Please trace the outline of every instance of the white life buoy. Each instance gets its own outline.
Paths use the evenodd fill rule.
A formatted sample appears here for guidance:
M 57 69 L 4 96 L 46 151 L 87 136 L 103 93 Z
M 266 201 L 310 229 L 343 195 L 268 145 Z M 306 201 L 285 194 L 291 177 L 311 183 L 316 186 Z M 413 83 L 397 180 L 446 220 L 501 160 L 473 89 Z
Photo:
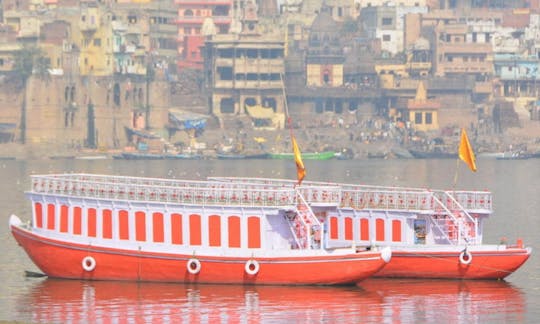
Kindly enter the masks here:
M 94 270 L 96 266 L 96 262 L 94 258 L 90 256 L 86 256 L 82 261 L 82 266 L 84 270 L 89 272 Z
M 187 271 L 191 274 L 197 274 L 200 272 L 201 268 L 201 264 L 199 260 L 195 258 L 190 258 L 192 259 L 189 259 L 186 265 L 187 269 Z
M 245 264 L 245 272 L 250 275 L 254 275 L 258 273 L 260 268 L 258 261 L 254 260 L 250 259 L 252 260 L 248 260 Z
M 471 263 L 472 259 L 472 254 L 466 250 L 464 250 L 460 253 L 459 258 L 459 260 L 461 264 L 467 265 Z

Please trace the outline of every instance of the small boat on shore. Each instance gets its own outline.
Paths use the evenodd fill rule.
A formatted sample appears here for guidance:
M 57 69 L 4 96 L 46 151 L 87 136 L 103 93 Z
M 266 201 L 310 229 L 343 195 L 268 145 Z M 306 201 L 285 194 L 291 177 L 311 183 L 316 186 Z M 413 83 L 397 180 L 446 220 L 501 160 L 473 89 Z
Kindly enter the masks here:
M 333 247 L 327 244 L 323 227 L 305 200 L 306 193 L 294 186 L 268 188 L 264 185 L 213 180 L 203 181 L 177 180 L 85 174 L 57 174 L 53 175 L 32 175 L 31 189 L 25 193 L 32 203 L 32 219 L 24 224 L 15 214 L 10 217 L 9 224 L 13 235 L 39 269 L 49 277 L 94 280 L 116 280 L 203 283 L 316 285 L 355 284 L 379 271 L 391 258 L 390 248 Z
M 520 239 L 515 245 L 504 242 L 493 244 L 483 244 L 483 226 L 493 212 L 492 207 L 492 193 L 485 191 L 450 191 L 419 188 L 409 188 L 359 185 L 327 182 L 305 181 L 297 190 L 304 193 L 304 199 L 326 229 L 325 241 L 327 248 L 362 247 L 392 247 L 392 260 L 373 276 L 378 277 L 464 279 L 503 279 L 518 269 L 530 256 L 531 248 L 525 246 Z M 220 181 L 249 184 L 258 183 L 269 189 L 291 186 L 295 183 L 290 180 L 241 178 L 212 178 Z

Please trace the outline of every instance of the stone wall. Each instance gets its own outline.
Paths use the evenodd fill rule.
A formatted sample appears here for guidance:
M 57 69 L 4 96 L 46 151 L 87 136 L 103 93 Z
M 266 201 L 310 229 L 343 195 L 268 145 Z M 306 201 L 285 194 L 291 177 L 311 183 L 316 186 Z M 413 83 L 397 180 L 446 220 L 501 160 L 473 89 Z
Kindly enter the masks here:
M 94 107 L 96 136 L 98 147 L 105 149 L 121 148 L 127 144 L 127 138 L 124 128 L 133 126 L 133 114 L 137 111 L 144 113 L 146 105 L 146 84 L 145 80 L 135 81 L 126 78 L 122 80 L 112 80 L 112 78 L 80 78 L 76 79 L 63 76 L 57 76 L 48 81 L 33 78 L 29 79 L 26 94 L 27 101 L 26 142 L 30 145 L 34 144 L 41 146 L 46 144 L 59 149 L 70 149 L 78 147 L 84 147 L 88 134 L 88 108 L 90 101 Z M 161 81 L 150 82 L 150 117 L 149 122 L 151 129 L 161 132 L 167 124 L 168 116 L 167 112 L 170 106 L 170 98 L 169 83 Z M 18 127 L 14 141 L 19 141 L 21 137 L 21 132 L 19 128 L 21 116 L 21 107 L 24 91 L 7 82 L 0 84 L 0 122 L 6 122 L 17 123 Z M 118 101 L 114 101 L 116 90 Z

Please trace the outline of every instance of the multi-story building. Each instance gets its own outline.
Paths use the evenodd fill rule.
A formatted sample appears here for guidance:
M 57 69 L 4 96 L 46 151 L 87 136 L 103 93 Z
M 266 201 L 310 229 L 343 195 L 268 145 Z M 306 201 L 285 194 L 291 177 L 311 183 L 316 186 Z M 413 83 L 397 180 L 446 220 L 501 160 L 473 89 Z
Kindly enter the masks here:
M 177 48 L 177 32 L 176 17 L 177 13 L 173 6 L 173 0 L 157 0 L 144 3 L 144 7 L 136 1 L 119 3 L 112 8 L 113 12 L 112 27 L 114 38 L 115 73 L 142 77 L 146 77 L 147 68 L 150 64 L 156 70 L 166 70 L 175 64 L 178 57 Z
M 110 16 L 104 9 L 98 1 L 85 1 L 81 6 L 78 26 L 74 26 L 75 30 L 73 36 L 75 43 L 80 50 L 79 65 L 80 75 L 87 76 L 111 76 L 114 69 L 114 61 L 112 47 L 112 33 L 110 23 Z
M 340 32 L 341 30 L 341 24 L 335 21 L 332 17 L 329 7 L 324 6 L 313 22 L 311 26 L 306 56 L 306 86 L 323 87 L 339 87 L 343 85 L 343 65 L 345 58 L 341 44 Z
M 492 75 L 493 71 L 492 58 L 492 46 L 490 42 L 489 34 L 481 36 L 472 32 L 467 24 L 458 24 L 439 25 L 434 30 L 433 45 L 434 43 L 434 74 L 438 76 L 445 76 L 458 74 L 462 74 L 475 76 Z
M 405 44 L 406 16 L 410 14 L 422 14 L 427 12 L 427 7 L 418 5 L 414 6 L 395 6 L 383 5 L 385 6 L 369 7 L 363 8 L 360 13 L 360 19 L 365 36 L 372 39 L 380 39 L 381 43 L 381 50 L 390 55 L 395 55 L 405 50 Z
M 205 80 L 209 95 L 209 104 L 211 113 L 221 119 L 225 119 L 236 116 L 250 116 L 255 125 L 280 128 L 284 126 L 284 114 L 285 110 L 284 93 L 282 77 L 285 73 L 284 54 L 284 38 L 279 34 L 260 34 L 257 30 L 257 16 L 253 6 L 245 6 L 241 22 L 242 30 L 240 34 L 216 35 L 208 38 L 204 47 L 205 69 Z
M 202 69 L 203 63 L 203 59 L 201 55 L 201 47 L 204 45 L 205 37 L 214 34 L 225 34 L 229 32 L 233 21 L 234 11 L 242 8 L 239 0 L 235 5 L 233 0 L 175 0 L 178 10 L 177 24 L 178 28 L 178 50 L 179 56 L 178 66 L 181 68 L 191 67 L 190 68 Z

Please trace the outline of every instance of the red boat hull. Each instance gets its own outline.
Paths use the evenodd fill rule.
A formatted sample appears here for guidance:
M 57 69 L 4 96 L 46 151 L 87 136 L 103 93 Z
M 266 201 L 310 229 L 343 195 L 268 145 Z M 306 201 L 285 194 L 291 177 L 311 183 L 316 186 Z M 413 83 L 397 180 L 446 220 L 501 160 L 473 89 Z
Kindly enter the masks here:
M 474 249 L 470 249 L 470 253 L 472 257 L 469 264 L 463 264 L 460 260 L 460 251 L 435 252 L 433 251 L 406 251 L 395 249 L 392 252 L 392 260 L 379 272 L 374 277 L 417 278 L 450 279 L 502 279 L 511 274 L 521 266 L 530 256 L 531 250 L 526 248 L 508 248 L 503 250 L 474 251 Z
M 195 256 L 200 263 L 200 271 L 195 274 L 189 272 L 187 268 L 188 261 L 194 258 L 194 255 L 156 253 L 106 248 L 77 244 L 46 238 L 16 226 L 11 226 L 12 234 L 36 265 L 49 277 L 96 280 L 121 280 L 138 281 L 249 284 L 278 284 L 311 285 L 355 284 L 379 271 L 386 263 L 379 252 L 364 252 L 338 255 L 279 257 L 261 257 L 256 259 L 259 265 L 259 271 L 255 274 L 248 274 L 245 268 L 246 264 L 251 258 L 232 258 L 213 256 Z M 91 256 L 95 262 L 95 267 L 90 271 L 83 269 L 82 259 Z

